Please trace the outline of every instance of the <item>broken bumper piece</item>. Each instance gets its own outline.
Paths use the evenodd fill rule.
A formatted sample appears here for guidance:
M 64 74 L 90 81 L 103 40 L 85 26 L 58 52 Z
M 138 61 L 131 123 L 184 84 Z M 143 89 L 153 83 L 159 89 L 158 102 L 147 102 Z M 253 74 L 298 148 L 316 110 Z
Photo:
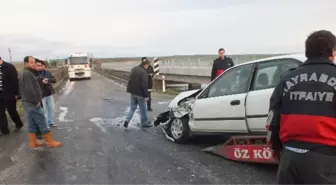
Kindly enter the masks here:
M 167 111 L 163 113 L 162 113 L 158 116 L 157 117 L 155 121 L 154 122 L 154 126 L 160 126 L 160 127 L 165 135 L 167 139 L 173 142 L 174 142 L 174 139 L 172 137 L 171 138 L 167 132 L 168 127 L 168 123 L 169 125 L 172 119 L 172 115 L 171 111 Z

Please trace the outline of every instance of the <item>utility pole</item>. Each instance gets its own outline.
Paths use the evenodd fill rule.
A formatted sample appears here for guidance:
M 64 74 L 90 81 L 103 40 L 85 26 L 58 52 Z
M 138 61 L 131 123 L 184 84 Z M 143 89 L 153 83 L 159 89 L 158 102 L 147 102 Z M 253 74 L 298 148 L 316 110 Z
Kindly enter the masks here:
M 12 62 L 11 49 L 9 47 L 8 49 L 10 61 L 11 65 L 12 63 Z

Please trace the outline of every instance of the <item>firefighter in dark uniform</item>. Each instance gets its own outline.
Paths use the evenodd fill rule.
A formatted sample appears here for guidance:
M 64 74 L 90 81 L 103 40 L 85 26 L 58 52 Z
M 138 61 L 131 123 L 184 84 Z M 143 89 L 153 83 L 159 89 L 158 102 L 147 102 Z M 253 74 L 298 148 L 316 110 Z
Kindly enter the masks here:
M 218 58 L 214 60 L 212 68 L 211 77 L 211 81 L 212 81 L 218 76 L 223 73 L 223 72 L 229 68 L 234 66 L 233 60 L 225 55 L 225 50 L 222 48 L 221 47 L 218 51 L 219 56 Z
M 149 111 L 153 111 L 153 109 L 151 107 L 151 94 L 153 86 L 153 81 L 152 79 L 154 75 L 154 71 L 152 66 L 150 64 L 147 70 L 148 76 L 148 90 L 149 98 L 147 102 L 147 110 Z M 144 61 L 148 61 L 149 60 L 145 57 L 142 58 L 143 63 Z
M 321 30 L 313 33 L 308 37 L 305 43 L 305 53 L 307 60 L 295 70 L 289 72 L 282 77 L 279 83 L 276 87 L 270 99 L 270 110 L 268 122 L 270 123 L 270 140 L 275 156 L 280 156 L 280 161 L 278 169 L 277 180 L 278 184 L 336 184 L 336 80 L 336 65 L 333 64 L 336 45 L 336 38 L 330 31 Z

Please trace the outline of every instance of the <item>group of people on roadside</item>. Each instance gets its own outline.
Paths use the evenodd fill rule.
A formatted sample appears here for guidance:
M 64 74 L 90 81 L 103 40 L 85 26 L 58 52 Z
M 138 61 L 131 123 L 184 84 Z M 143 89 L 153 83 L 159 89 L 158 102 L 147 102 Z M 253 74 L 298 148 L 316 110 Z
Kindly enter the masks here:
M 22 72 L 18 73 L 15 67 L 11 64 L 4 61 L 0 58 L 0 128 L 2 136 L 10 133 L 8 126 L 8 122 L 6 112 L 7 111 L 15 124 L 15 128 L 14 132 L 20 131 L 23 126 L 23 123 L 17 111 L 17 100 L 21 99 L 22 104 L 26 114 L 28 125 L 28 132 L 29 144 L 32 149 L 42 146 L 43 142 L 38 140 L 44 138 L 47 147 L 54 147 L 61 146 L 61 143 L 53 140 L 51 135 L 50 128 L 52 127 L 56 127 L 54 115 L 55 111 L 53 94 L 55 93 L 52 83 L 53 84 L 57 82 L 50 71 L 46 70 L 47 64 L 46 62 L 30 56 L 24 57 L 24 68 Z
M 60 142 L 53 140 L 50 129 L 51 126 L 57 126 L 54 122 L 54 100 L 52 96 L 54 94 L 54 90 L 52 84 L 57 82 L 56 80 L 49 71 L 45 70 L 45 63 L 31 56 L 25 56 L 24 61 L 25 67 L 22 73 L 19 74 L 19 87 L 21 96 L 21 100 L 25 109 L 28 122 L 28 132 L 29 144 L 32 149 L 42 146 L 42 142 L 37 140 L 44 138 L 46 147 L 58 147 L 62 145 Z

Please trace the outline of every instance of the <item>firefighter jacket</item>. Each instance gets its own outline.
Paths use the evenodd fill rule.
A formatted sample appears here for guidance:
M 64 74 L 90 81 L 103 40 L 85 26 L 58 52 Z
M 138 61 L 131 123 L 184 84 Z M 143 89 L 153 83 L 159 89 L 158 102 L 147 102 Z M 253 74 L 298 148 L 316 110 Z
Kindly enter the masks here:
M 336 82 L 336 66 L 327 58 L 316 58 L 314 59 L 309 59 L 296 69 L 284 75 L 276 87 L 270 99 L 270 117 L 271 121 L 269 129 L 272 133 L 270 138 L 273 150 L 281 150 L 282 145 L 304 149 L 312 150 L 322 148 L 332 149 L 332 153 L 336 155 L 336 106 L 335 102 Z

